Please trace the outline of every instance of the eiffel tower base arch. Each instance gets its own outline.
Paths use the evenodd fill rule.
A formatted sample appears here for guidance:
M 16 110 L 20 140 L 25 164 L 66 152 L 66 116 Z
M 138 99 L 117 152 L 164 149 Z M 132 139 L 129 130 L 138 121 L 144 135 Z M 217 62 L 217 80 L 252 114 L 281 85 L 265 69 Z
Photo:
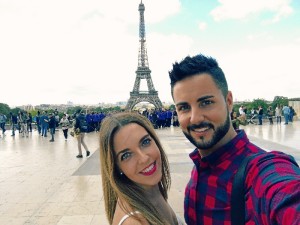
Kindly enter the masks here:
M 130 95 L 130 99 L 129 99 L 125 108 L 127 110 L 132 110 L 136 104 L 140 103 L 141 102 L 148 102 L 154 105 L 156 109 L 160 109 L 163 107 L 161 102 L 158 96 L 157 92 L 153 93 L 132 93 L 131 91 Z

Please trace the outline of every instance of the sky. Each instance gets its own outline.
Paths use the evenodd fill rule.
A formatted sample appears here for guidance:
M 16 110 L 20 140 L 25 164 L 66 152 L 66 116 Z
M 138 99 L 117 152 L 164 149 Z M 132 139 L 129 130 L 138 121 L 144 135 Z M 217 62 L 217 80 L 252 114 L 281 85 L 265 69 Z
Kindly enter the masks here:
M 140 0 L 118 0 L 114 1 L 96 0 L 0 0 L 0 103 L 5 103 L 12 107 L 24 105 L 55 104 L 66 104 L 69 100 L 75 104 L 113 103 L 128 100 L 134 84 L 138 62 L 139 30 L 139 9 Z M 143 0 L 145 7 L 146 42 L 149 66 L 153 83 L 160 99 L 164 103 L 172 103 L 168 74 L 174 62 L 179 62 L 188 55 L 193 56 L 200 53 L 215 58 L 224 72 L 235 101 L 245 101 L 260 98 L 272 101 L 276 95 L 291 98 L 300 98 L 300 1 L 294 0 Z M 142 81 L 141 90 L 148 90 Z

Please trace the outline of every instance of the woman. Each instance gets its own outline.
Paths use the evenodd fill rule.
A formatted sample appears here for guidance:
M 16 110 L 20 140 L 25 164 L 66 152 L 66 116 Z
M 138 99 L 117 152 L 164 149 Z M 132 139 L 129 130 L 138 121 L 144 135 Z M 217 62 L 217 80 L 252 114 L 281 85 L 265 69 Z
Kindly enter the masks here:
M 68 119 L 66 114 L 63 114 L 63 116 L 60 121 L 60 123 L 62 127 L 63 132 L 65 139 L 65 141 L 67 141 L 68 135 L 68 131 L 70 123 L 70 121 Z
M 273 111 L 271 106 L 269 106 L 267 112 L 268 117 L 270 125 L 274 124 L 273 123 Z
M 239 126 L 240 122 L 237 116 L 237 114 L 233 109 L 230 115 L 231 116 L 231 120 L 233 127 L 235 130 L 239 130 Z
M 28 136 L 27 121 L 28 119 L 27 112 L 20 111 L 19 114 L 18 118 L 18 122 L 20 123 L 21 130 L 20 130 L 22 134 L 22 138 L 23 137 L 26 135 L 27 138 Z
M 275 109 L 275 113 L 277 124 L 279 124 L 277 123 L 281 124 L 281 119 L 282 111 L 282 107 L 278 105 L 277 106 Z
M 156 224 L 160 225 L 175 224 L 185 224 L 176 215 L 170 206 L 167 201 L 168 196 L 167 191 L 170 189 L 171 179 L 168 161 L 166 155 L 151 123 L 146 117 L 137 113 L 124 112 L 111 115 L 105 118 L 100 129 L 100 154 L 102 181 L 104 196 L 106 214 L 110 224 L 115 225 L 137 224 L 144 225 Z

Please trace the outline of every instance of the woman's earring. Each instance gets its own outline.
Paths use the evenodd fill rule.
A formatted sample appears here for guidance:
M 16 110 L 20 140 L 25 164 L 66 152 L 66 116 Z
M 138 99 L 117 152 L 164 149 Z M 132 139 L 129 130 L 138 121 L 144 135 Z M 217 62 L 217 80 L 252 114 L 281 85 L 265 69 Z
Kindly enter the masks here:
M 120 172 L 121 177 L 123 174 L 123 172 Z

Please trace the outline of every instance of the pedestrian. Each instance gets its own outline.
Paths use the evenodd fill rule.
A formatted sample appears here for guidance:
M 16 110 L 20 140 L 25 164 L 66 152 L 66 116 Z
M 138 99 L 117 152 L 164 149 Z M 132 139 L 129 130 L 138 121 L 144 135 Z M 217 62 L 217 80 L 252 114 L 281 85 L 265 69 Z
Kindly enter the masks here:
M 32 116 L 30 112 L 28 112 L 27 115 L 28 117 L 27 122 L 27 126 L 28 132 L 32 132 L 32 123 L 33 121 Z
M 237 114 L 233 109 L 230 114 L 231 118 L 231 122 L 234 129 L 235 130 L 239 130 L 240 128 L 239 129 L 240 121 L 237 115 Z
M 68 135 L 68 131 L 70 123 L 70 121 L 68 119 L 66 114 L 63 114 L 63 116 L 60 121 L 60 124 L 62 127 L 63 134 L 65 138 L 65 141 L 67 141 Z
M 24 136 L 28 137 L 28 131 L 27 124 L 28 126 L 27 120 L 28 122 L 28 116 L 27 112 L 20 111 L 19 114 L 18 121 L 20 124 L 21 128 L 20 129 L 21 134 L 22 132 L 22 137 L 24 137 Z
M 290 110 L 289 117 L 289 122 L 293 122 L 293 118 L 295 114 L 295 110 L 294 109 L 292 106 L 289 106 Z
M 40 111 L 37 111 L 37 113 L 36 118 L 35 116 L 37 130 L 39 135 L 41 134 L 41 115 Z
M 171 91 L 181 128 L 186 138 L 197 148 L 189 155 L 194 163 L 190 179 L 185 189 L 184 212 L 186 223 L 190 225 L 203 224 L 215 224 L 222 225 L 235 223 L 236 216 L 243 220 L 241 224 L 253 224 L 266 225 L 277 224 L 300 225 L 300 170 L 294 158 L 282 152 L 276 151 L 268 152 L 250 142 L 244 130 L 234 130 L 229 115 L 233 108 L 233 93 L 229 91 L 225 75 L 215 59 L 201 54 L 192 57 L 188 56 L 180 62 L 174 63 L 169 75 L 171 82 Z M 232 192 L 234 178 L 244 159 L 249 156 L 256 156 L 246 166 L 244 182 L 238 190 L 242 192 L 241 205 L 237 211 L 231 211 L 236 201 L 231 201 L 231 197 L 237 193 Z
M 289 121 L 290 114 L 290 110 L 289 106 L 285 105 L 282 109 L 282 112 L 284 116 L 285 122 L 284 124 L 287 125 Z
M 17 127 L 18 120 L 16 115 L 14 113 L 10 112 L 10 116 L 11 128 L 12 132 L 11 136 L 15 136 L 15 131 Z
M 60 119 L 59 114 L 56 108 L 54 114 L 55 122 L 56 124 L 55 125 L 57 129 L 59 126 Z
M 171 183 L 171 178 L 169 164 L 165 153 L 152 124 L 148 118 L 136 112 L 121 112 L 106 117 L 103 121 L 100 130 L 100 160 L 102 179 L 102 183 L 106 215 L 110 224 L 144 224 L 167 225 L 184 224 L 180 218 L 175 213 L 167 201 L 168 197 L 168 193 Z
M 83 146 L 86 151 L 86 156 L 87 158 L 90 154 L 90 151 L 89 151 L 84 139 L 85 139 L 85 134 L 86 134 L 88 130 L 88 126 L 84 112 L 82 110 L 78 110 L 77 113 L 75 122 L 74 129 L 78 143 L 78 150 L 79 154 L 75 157 L 79 158 L 83 158 L 81 145 L 82 146 Z
M 258 121 L 259 121 L 258 125 L 262 125 L 263 114 L 263 110 L 262 106 L 259 106 L 258 109 Z
M 53 113 L 49 113 L 49 118 L 48 122 L 49 130 L 51 135 L 51 139 L 48 141 L 53 142 L 55 141 L 54 138 L 55 134 L 56 122 L 55 117 Z
M 281 124 L 281 119 L 282 111 L 282 107 L 279 105 L 277 105 L 275 109 L 275 113 L 276 119 L 277 124 Z
M 4 138 L 5 135 L 6 127 L 6 123 L 7 119 L 6 115 L 0 112 L 0 127 L 2 130 L 2 134 Z
M 47 111 L 43 111 L 41 117 L 40 116 L 41 132 L 41 136 L 47 137 L 48 127 L 49 118 L 47 114 Z
M 268 117 L 270 125 L 273 125 L 273 113 L 274 115 L 273 111 L 272 106 L 269 106 L 267 112 Z

